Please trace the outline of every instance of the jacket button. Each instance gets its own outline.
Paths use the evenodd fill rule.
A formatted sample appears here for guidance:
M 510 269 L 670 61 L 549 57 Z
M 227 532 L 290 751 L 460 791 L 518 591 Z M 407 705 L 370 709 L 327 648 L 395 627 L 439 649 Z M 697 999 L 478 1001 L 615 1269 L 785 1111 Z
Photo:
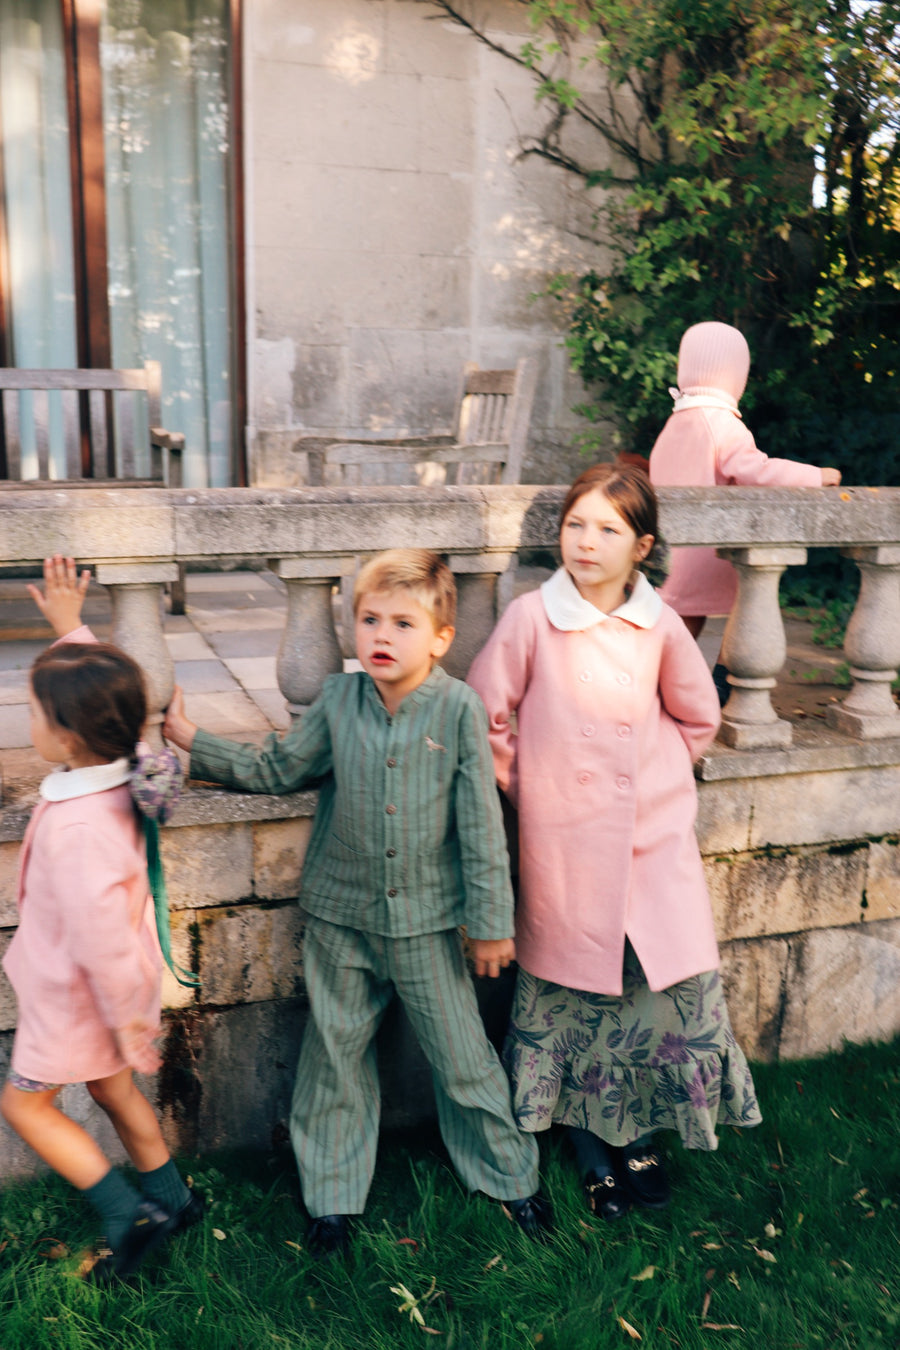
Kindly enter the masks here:
M 394 858 L 397 852 L 396 848 L 391 847 L 386 850 L 386 858 Z
M 396 889 L 392 888 L 387 890 L 387 898 L 395 898 L 398 893 Z
M 592 676 L 590 671 L 582 671 L 578 677 L 580 681 L 586 683 L 591 682 Z
M 592 775 L 588 772 L 585 771 L 578 774 L 578 782 L 582 784 L 586 784 L 590 782 Z
M 617 734 L 619 738 L 626 739 L 631 736 L 631 727 L 626 724 L 621 724 L 617 729 Z
M 388 804 L 385 809 L 386 813 L 390 815 L 396 814 L 398 808 L 393 804 Z
M 582 734 L 587 737 L 592 737 L 595 733 L 595 727 L 591 724 L 586 724 L 582 729 Z
M 616 787 L 624 791 L 630 787 L 630 780 L 627 776 L 621 775 L 616 780 Z
M 624 671 L 617 676 L 617 682 L 621 685 L 625 686 L 631 684 L 631 676 Z
M 386 764 L 388 768 L 396 767 L 397 761 L 395 758 L 391 757 L 387 759 Z

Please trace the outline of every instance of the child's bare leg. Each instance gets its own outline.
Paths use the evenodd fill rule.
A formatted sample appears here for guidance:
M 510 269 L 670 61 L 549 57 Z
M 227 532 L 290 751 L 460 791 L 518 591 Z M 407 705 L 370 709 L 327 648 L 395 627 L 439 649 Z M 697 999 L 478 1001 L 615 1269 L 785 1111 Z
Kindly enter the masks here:
M 108 1116 L 129 1156 L 140 1174 L 140 1185 L 143 1193 L 179 1221 L 179 1227 L 188 1227 L 202 1216 L 202 1202 L 192 1198 L 168 1152 L 156 1115 L 147 1099 L 134 1083 L 131 1069 L 125 1069 L 110 1077 L 89 1082 L 87 1088 L 93 1098 Z
M 146 1172 L 162 1166 L 169 1161 L 169 1152 L 163 1139 L 157 1118 L 150 1104 L 134 1083 L 131 1068 L 126 1068 L 109 1077 L 86 1083 L 89 1093 L 109 1118 L 131 1160 L 139 1171 Z
M 84 1129 L 65 1115 L 55 1104 L 58 1088 L 35 1092 L 23 1091 L 6 1082 L 0 1100 L 0 1112 L 13 1129 L 51 1168 L 80 1190 L 85 1190 L 94 1185 L 110 1170 L 110 1164 L 97 1144 Z

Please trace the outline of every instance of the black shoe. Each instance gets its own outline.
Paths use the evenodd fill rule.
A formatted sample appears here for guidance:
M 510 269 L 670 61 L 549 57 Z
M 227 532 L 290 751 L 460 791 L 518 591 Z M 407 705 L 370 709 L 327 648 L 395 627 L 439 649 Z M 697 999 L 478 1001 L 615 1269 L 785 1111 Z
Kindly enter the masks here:
M 135 1272 L 148 1254 L 174 1232 L 174 1219 L 148 1199 L 139 1203 L 129 1227 L 117 1247 L 100 1258 L 89 1273 L 90 1279 L 99 1284 L 107 1284 L 116 1279 L 124 1279 Z
M 583 1181 L 583 1189 L 588 1207 L 591 1213 L 608 1221 L 615 1221 L 625 1217 L 631 1206 L 630 1197 L 611 1173 L 603 1174 L 593 1170 L 588 1172 Z
M 729 672 L 726 666 L 717 662 L 714 666 L 712 672 L 712 676 L 719 699 L 720 707 L 724 707 L 730 697 L 732 691 L 732 687 L 728 681 L 728 676 Z
M 625 1146 L 621 1151 L 621 1165 L 624 1182 L 636 1203 L 651 1209 L 663 1209 L 668 1205 L 671 1197 L 670 1185 L 659 1154 L 654 1148 L 647 1144 Z
M 349 1217 L 339 1214 L 316 1217 L 311 1220 L 306 1233 L 306 1242 L 308 1253 L 317 1258 L 326 1258 L 337 1255 L 344 1256 L 348 1253 L 350 1245 Z
M 512 1218 L 529 1238 L 539 1241 L 547 1241 L 553 1229 L 553 1213 L 549 1202 L 537 1192 L 532 1196 L 517 1200 L 504 1202 L 504 1206 L 509 1212 Z
M 179 1234 L 198 1224 L 204 1217 L 206 1209 L 206 1200 L 202 1193 L 195 1190 L 190 1190 L 189 1197 L 182 1207 L 172 1215 L 174 1225 L 173 1235 Z

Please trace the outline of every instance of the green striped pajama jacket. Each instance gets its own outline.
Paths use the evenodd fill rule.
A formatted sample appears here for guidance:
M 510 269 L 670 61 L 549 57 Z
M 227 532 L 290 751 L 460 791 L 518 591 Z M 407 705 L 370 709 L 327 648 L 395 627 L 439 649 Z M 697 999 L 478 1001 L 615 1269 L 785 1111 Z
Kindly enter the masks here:
M 433 1069 L 440 1130 L 457 1170 L 468 1187 L 507 1201 L 528 1196 L 537 1190 L 537 1148 L 533 1137 L 519 1133 L 511 1116 L 508 1082 L 483 1029 L 457 929 L 462 923 L 474 939 L 503 939 L 513 932 L 513 905 L 506 850 L 483 704 L 472 690 L 438 668 L 389 716 L 368 674 L 332 675 L 317 701 L 283 737 L 272 734 L 262 746 L 239 745 L 198 730 L 191 753 L 191 775 L 248 791 L 283 794 L 317 783 L 320 799 L 302 873 L 300 903 L 307 915 L 303 962 L 311 1010 L 299 1061 L 291 1115 L 291 1134 L 307 1207 L 312 1215 L 363 1212 L 374 1166 L 380 1103 L 373 1036 L 395 988 Z

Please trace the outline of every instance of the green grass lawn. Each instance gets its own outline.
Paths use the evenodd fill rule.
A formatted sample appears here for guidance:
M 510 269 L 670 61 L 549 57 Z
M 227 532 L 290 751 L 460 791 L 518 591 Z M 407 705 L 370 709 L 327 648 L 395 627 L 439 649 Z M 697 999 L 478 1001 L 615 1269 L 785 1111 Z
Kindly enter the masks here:
M 529 1243 L 495 1203 L 463 1193 L 433 1139 L 385 1140 L 368 1210 L 349 1261 L 313 1262 L 303 1250 L 304 1227 L 290 1155 L 229 1155 L 185 1165 L 212 1203 L 206 1223 L 175 1241 L 133 1284 L 103 1292 L 77 1278 L 78 1255 L 94 1236 L 92 1212 L 54 1177 L 7 1188 L 0 1198 L 0 1350 L 70 1347 L 87 1350 L 263 1350 L 362 1350 L 430 1345 L 486 1349 L 594 1350 L 619 1346 L 786 1350 L 826 1347 L 900 1347 L 900 1044 L 857 1049 L 819 1061 L 756 1068 L 755 1077 L 766 1122 L 754 1131 L 724 1130 L 717 1154 L 688 1153 L 669 1140 L 674 1203 L 662 1214 L 636 1210 L 615 1227 L 587 1215 L 573 1171 L 555 1135 L 542 1140 L 545 1186 L 557 1210 L 557 1233 L 547 1247 Z

